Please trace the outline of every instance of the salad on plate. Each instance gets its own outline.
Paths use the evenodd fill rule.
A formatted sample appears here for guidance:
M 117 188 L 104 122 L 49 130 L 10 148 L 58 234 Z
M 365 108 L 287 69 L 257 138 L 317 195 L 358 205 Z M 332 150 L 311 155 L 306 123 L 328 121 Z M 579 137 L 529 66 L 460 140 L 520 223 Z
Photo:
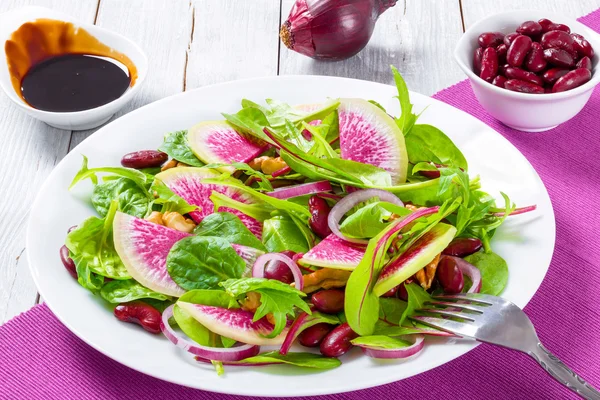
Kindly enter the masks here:
M 517 208 L 503 192 L 501 201 L 481 190 L 480 177 L 469 175 L 468 161 L 448 136 L 432 125 L 420 124 L 410 102 L 408 88 L 397 70 L 392 67 L 401 110 L 401 117 L 392 117 L 378 102 L 354 98 L 328 99 L 318 103 L 292 106 L 269 98 L 263 105 L 244 99 L 237 114 L 223 113 L 224 120 L 200 122 L 186 131 L 168 132 L 158 150 L 142 150 L 123 156 L 120 167 L 90 167 L 86 156 L 70 187 L 88 179 L 94 184 L 90 201 L 97 213 L 69 230 L 60 253 L 62 262 L 79 284 L 115 307 L 114 314 L 121 321 L 138 323 L 148 332 L 165 335 L 171 342 L 193 354 L 198 363 L 212 363 L 221 374 L 225 365 L 248 366 L 287 364 L 316 369 L 330 369 L 341 365 L 340 357 L 355 346 L 372 358 L 401 359 L 417 355 L 426 345 L 426 335 L 452 336 L 410 319 L 432 296 L 476 292 L 500 295 L 508 280 L 508 265 L 492 248 L 492 236 L 508 216 L 535 210 L 535 206 Z

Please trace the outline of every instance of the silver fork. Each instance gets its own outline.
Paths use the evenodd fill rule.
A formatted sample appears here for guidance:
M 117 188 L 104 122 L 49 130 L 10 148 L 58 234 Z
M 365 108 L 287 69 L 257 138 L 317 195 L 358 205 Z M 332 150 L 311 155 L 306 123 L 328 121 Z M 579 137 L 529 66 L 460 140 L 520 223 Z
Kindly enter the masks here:
M 585 399 L 600 400 L 600 392 L 594 388 L 570 369 L 542 345 L 528 316 L 516 305 L 502 298 L 483 294 L 460 294 L 449 296 L 434 296 L 432 301 L 424 303 L 428 308 L 418 309 L 421 314 L 435 314 L 435 317 L 418 315 L 409 318 L 415 321 L 456 335 L 521 351 L 529 355 L 556 380 Z

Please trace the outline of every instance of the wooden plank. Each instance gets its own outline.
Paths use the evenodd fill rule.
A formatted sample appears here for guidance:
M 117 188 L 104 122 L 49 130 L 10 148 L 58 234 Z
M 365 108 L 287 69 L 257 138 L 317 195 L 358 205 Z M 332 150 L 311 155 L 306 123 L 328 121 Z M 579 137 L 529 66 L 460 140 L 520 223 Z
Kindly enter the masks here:
M 186 78 L 186 89 L 237 79 L 277 74 L 278 36 L 280 9 L 280 0 L 227 1 L 201 0 L 194 0 L 194 30 L 189 48 Z
M 472 0 L 462 0 L 463 15 L 466 28 L 480 19 L 495 13 L 510 10 L 524 9 L 545 10 L 549 12 L 563 14 L 570 17 L 575 18 L 585 15 L 599 8 L 600 8 L 600 0 L 581 0 L 575 1 L 553 0 L 530 0 L 526 2 L 519 0 L 486 1 Z
M 416 1 L 400 0 L 394 7 L 386 11 L 379 19 L 369 44 L 357 55 L 349 59 L 338 62 L 317 61 L 296 53 L 282 46 L 280 54 L 280 74 L 307 74 L 341 76 L 393 84 L 393 79 L 389 69 L 390 64 L 397 66 L 411 90 L 429 95 L 465 77 L 459 68 L 454 65 L 452 53 L 455 44 L 462 33 L 459 1 L 436 1 L 432 0 Z M 286 19 L 295 0 L 283 0 L 282 19 Z
M 10 102 L 6 96 L 0 94 L 0 140 L 3 144 L 0 148 L 0 186 L 5 194 L 4 201 L 0 202 L 0 215 L 2 215 L 2 228 L 0 232 L 0 301 L 0 324 L 34 305 L 37 292 L 23 256 L 25 243 L 25 230 L 30 206 L 41 184 L 55 165 L 67 152 L 71 132 L 52 128 L 28 116 Z M 1 0 L 0 5 L 0 12 L 31 5 L 43 6 L 70 14 L 83 21 L 93 22 L 97 6 L 97 0 Z
M 138 44 L 147 53 L 149 64 L 149 72 L 141 90 L 128 105 L 115 115 L 113 119 L 144 105 L 182 91 L 186 56 L 186 51 L 191 33 L 193 8 L 187 0 L 126 0 L 102 0 L 98 10 L 97 25 L 124 35 Z M 73 133 L 69 151 L 98 129 L 82 131 Z

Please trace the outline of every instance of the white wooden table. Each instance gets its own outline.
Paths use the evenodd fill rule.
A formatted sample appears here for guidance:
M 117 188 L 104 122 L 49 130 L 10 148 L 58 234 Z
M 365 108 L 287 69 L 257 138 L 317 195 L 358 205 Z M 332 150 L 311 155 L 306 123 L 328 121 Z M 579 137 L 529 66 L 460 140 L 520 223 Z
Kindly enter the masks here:
M 553 11 L 576 17 L 586 14 L 600 7 L 600 0 L 401 0 L 381 17 L 369 45 L 355 57 L 339 63 L 318 62 L 290 51 L 280 44 L 278 37 L 279 24 L 287 17 L 294 0 L 0 0 L 0 12 L 28 5 L 40 5 L 71 14 L 80 20 L 94 23 L 127 36 L 143 47 L 148 54 L 151 71 L 143 89 L 121 114 L 172 94 L 210 84 L 232 80 L 260 76 L 298 74 L 333 75 L 376 81 L 392 84 L 389 64 L 396 64 L 412 90 L 429 95 L 464 78 L 451 56 L 453 47 L 465 28 L 486 15 L 510 9 L 525 8 Z M 74 132 L 55 129 L 29 117 L 12 105 L 5 96 L 0 95 L 0 184 L 2 194 L 0 202 L 0 324 L 41 301 L 29 272 L 25 255 L 25 228 L 30 206 L 44 180 L 56 164 L 73 148 L 94 131 Z

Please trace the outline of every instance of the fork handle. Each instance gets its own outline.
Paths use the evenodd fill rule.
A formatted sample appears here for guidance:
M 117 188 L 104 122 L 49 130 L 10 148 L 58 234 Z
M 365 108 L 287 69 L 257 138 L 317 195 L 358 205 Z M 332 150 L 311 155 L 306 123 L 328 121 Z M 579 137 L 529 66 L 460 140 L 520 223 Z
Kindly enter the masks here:
M 600 393 L 588 383 L 575 373 L 568 367 L 557 357 L 548 351 L 539 341 L 533 351 L 529 351 L 528 354 L 533 358 L 556 380 L 583 398 L 590 400 L 600 400 Z

